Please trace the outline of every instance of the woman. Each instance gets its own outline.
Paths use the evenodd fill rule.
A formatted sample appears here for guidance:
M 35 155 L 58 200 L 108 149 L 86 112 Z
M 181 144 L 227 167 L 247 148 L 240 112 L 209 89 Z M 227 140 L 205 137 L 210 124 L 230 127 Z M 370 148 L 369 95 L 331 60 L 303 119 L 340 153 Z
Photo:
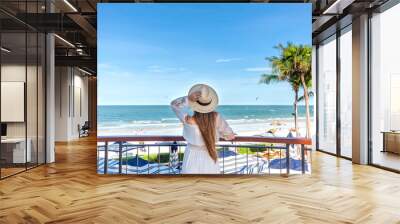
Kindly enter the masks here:
M 184 155 L 182 167 L 182 174 L 218 174 L 220 173 L 217 153 L 215 145 L 219 138 L 221 137 L 227 140 L 233 140 L 235 136 L 232 130 L 227 123 L 215 110 L 218 104 L 218 97 L 214 89 L 209 86 L 202 84 L 197 84 L 190 89 L 188 96 L 178 98 L 171 102 L 172 109 L 183 124 L 183 136 L 187 142 L 187 146 Z M 189 115 L 186 110 L 188 106 L 194 111 L 193 116 Z

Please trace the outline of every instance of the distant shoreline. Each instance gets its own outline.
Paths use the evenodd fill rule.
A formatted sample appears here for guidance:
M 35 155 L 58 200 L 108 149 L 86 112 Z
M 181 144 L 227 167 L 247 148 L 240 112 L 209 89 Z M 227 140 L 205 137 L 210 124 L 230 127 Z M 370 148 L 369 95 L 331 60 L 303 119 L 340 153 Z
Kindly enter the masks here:
M 280 137 L 286 137 L 290 129 L 294 127 L 294 123 L 293 119 L 272 119 L 268 121 L 266 120 L 262 122 L 258 121 L 249 121 L 235 122 L 231 120 L 227 121 L 235 132 L 239 135 L 248 136 L 258 135 L 271 136 L 267 131 L 275 130 L 275 136 Z M 130 127 L 106 127 L 98 126 L 98 136 L 111 135 L 181 135 L 183 128 L 181 123 L 171 123 L 165 124 L 150 124 L 147 126 L 134 125 Z M 305 118 L 298 118 L 298 127 L 301 135 L 305 135 Z
M 293 104 L 222 104 L 218 106 L 289 106 L 293 107 Z M 117 104 L 113 105 L 111 104 L 109 105 L 97 105 L 98 107 L 107 106 L 171 106 L 168 104 L 154 104 L 148 105 L 144 104 L 138 105 L 140 104 L 123 104 L 121 105 Z M 305 107 L 305 105 L 297 105 L 300 107 Z M 315 105 L 310 105 L 310 107 L 313 107 Z

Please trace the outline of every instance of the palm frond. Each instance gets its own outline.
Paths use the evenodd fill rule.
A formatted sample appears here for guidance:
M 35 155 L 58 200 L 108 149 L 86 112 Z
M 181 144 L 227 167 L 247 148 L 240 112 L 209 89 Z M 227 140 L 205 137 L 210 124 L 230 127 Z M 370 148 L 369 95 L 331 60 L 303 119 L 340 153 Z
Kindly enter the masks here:
M 308 95 L 309 97 L 313 97 L 314 96 L 314 92 L 310 91 L 309 90 Z M 304 95 L 302 96 L 300 96 L 297 101 L 300 102 L 304 100 Z
M 301 77 L 304 77 L 307 87 L 311 87 L 312 82 L 311 79 L 311 54 L 312 50 L 310 46 L 304 45 L 297 45 L 287 41 L 286 45 L 282 44 L 275 45 L 275 48 L 280 52 L 278 56 L 273 56 L 265 58 L 270 64 L 272 70 L 271 74 L 262 74 L 259 83 L 269 84 L 272 82 L 284 81 L 288 82 L 291 86 L 293 90 L 297 90 L 303 86 L 303 84 L 301 81 Z
M 260 84 L 269 84 L 273 82 L 277 82 L 282 81 L 278 75 L 272 74 L 264 74 L 262 75 L 261 76 L 261 77 L 259 81 Z

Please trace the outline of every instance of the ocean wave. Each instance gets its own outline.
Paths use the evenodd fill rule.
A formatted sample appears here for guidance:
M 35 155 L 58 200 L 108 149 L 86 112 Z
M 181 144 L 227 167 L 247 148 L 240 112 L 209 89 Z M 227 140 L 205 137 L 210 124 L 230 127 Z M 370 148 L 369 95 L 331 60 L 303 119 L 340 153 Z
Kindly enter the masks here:
M 104 129 L 110 128 L 110 129 L 129 128 L 137 129 L 144 128 L 157 128 L 157 127 L 161 128 L 171 126 L 178 126 L 181 124 L 179 123 L 128 123 L 109 125 L 103 125 L 100 123 L 98 127 Z
M 99 122 L 99 128 L 104 129 L 137 129 L 135 130 L 144 129 L 151 128 L 151 129 L 171 127 L 177 127 L 181 125 L 179 119 L 165 118 L 165 121 L 149 120 L 137 120 L 126 122 Z M 253 118 L 243 118 L 239 119 L 227 119 L 227 121 L 230 125 L 259 124 L 271 124 L 275 121 L 280 121 L 289 124 L 293 122 L 293 118 L 269 118 L 265 119 Z M 300 122 L 303 118 L 299 118 Z
M 132 124 L 157 124 L 161 123 L 161 121 L 155 120 L 133 120 L 129 122 Z
M 226 121 L 229 123 L 235 124 L 236 123 L 270 123 L 274 121 L 279 121 L 288 122 L 293 121 L 293 118 L 264 118 L 266 119 L 258 118 L 254 118 L 246 119 L 242 118 L 240 119 L 227 119 Z
M 179 123 L 180 122 L 178 118 L 162 118 L 161 121 L 161 123 Z

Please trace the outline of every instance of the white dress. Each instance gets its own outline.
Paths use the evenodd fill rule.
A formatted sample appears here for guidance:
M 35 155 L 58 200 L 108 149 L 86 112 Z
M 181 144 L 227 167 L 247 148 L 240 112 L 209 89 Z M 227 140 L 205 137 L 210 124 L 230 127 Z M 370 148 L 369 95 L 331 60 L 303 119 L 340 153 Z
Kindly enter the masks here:
M 187 143 L 187 146 L 184 155 L 182 167 L 182 174 L 219 174 L 220 170 L 218 161 L 216 162 L 210 157 L 199 128 L 196 124 L 192 124 L 186 123 L 185 119 L 187 115 L 188 105 L 188 97 L 181 97 L 171 102 L 172 109 L 176 114 L 179 119 L 183 124 L 183 136 Z M 224 136 L 226 135 L 233 134 L 232 130 L 224 119 L 218 114 L 216 121 L 217 134 L 216 138 L 219 139 L 220 136 Z

